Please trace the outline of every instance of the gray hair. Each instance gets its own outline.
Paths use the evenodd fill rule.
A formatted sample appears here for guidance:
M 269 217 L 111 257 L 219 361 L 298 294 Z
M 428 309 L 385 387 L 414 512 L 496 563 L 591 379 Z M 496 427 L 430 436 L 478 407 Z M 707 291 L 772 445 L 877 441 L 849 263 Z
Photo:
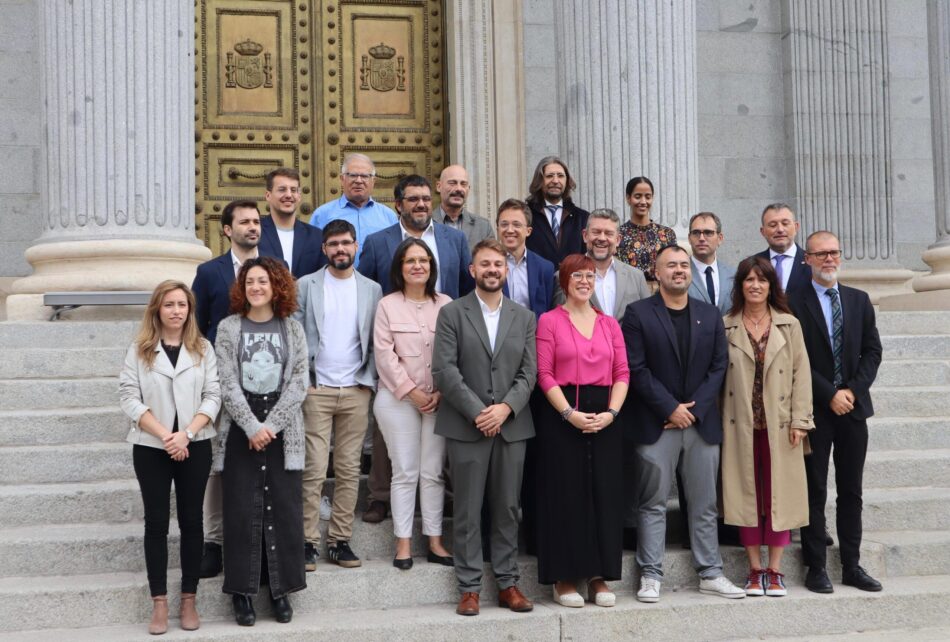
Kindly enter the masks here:
M 602 219 L 611 221 L 619 226 L 621 224 L 621 220 L 618 214 L 614 210 L 606 208 L 598 208 L 591 211 L 588 218 L 587 227 L 589 228 L 590 224 L 593 219 Z
M 341 173 L 346 173 L 349 165 L 352 161 L 362 161 L 369 164 L 372 168 L 372 172 L 375 176 L 375 165 L 372 159 L 367 155 L 359 153 L 350 153 L 345 156 L 341 165 Z
M 691 229 L 695 220 L 702 218 L 711 218 L 714 220 L 716 227 L 716 232 L 720 234 L 722 233 L 722 224 L 720 218 L 715 213 L 707 211 L 703 211 L 692 216 L 689 221 L 688 229 Z
M 763 210 L 760 218 L 763 223 L 765 214 L 770 211 L 777 211 L 782 209 L 786 209 L 790 211 L 792 215 L 793 219 L 798 219 L 795 212 L 790 205 L 782 202 L 777 202 L 766 205 Z

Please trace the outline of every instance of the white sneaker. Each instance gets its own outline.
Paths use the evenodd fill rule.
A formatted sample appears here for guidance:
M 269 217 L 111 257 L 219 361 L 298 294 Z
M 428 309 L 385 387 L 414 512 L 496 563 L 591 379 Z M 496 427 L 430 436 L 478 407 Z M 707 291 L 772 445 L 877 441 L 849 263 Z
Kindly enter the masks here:
M 700 579 L 700 587 L 699 589 L 701 593 L 715 595 L 729 599 L 740 599 L 746 596 L 745 590 L 734 585 L 724 576 L 720 576 L 712 579 Z
M 328 521 L 331 517 L 332 511 L 332 505 L 329 497 L 324 495 L 321 499 L 319 511 L 320 519 L 324 521 Z
M 637 594 L 637 599 L 642 602 L 647 603 L 654 603 L 659 602 L 661 582 L 655 578 L 645 577 L 640 577 L 640 588 Z

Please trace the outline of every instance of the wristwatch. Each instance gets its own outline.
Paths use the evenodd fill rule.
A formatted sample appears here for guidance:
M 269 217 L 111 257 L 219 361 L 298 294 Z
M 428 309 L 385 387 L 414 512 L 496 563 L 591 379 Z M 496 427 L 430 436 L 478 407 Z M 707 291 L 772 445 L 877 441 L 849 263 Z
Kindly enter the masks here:
M 608 408 L 607 412 L 609 412 L 613 417 L 615 421 L 619 414 L 619 411 L 612 409 Z
M 195 434 L 191 431 L 187 429 L 184 431 L 189 441 L 189 442 L 193 442 L 195 438 Z

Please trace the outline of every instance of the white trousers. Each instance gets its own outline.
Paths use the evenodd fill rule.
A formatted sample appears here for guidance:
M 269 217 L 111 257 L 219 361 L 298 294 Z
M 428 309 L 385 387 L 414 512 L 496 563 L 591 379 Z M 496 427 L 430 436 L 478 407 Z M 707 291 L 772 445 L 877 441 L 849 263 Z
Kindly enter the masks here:
M 385 388 L 379 387 L 374 404 L 374 412 L 378 426 L 386 443 L 392 467 L 392 479 L 390 500 L 394 526 L 394 533 L 397 538 L 410 538 L 412 534 L 416 489 L 419 488 L 423 536 L 441 536 L 444 495 L 443 464 L 446 448 L 445 438 L 434 434 L 436 415 L 420 413 L 408 398 L 401 401 Z

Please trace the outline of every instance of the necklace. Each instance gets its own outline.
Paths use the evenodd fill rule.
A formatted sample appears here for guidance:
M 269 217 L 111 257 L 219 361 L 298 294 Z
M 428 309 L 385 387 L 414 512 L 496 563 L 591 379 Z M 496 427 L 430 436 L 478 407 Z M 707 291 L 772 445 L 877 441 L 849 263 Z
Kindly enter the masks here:
M 754 331 L 758 332 L 759 326 L 762 321 L 767 317 L 769 317 L 769 311 L 767 310 L 757 321 L 751 317 L 747 315 L 743 311 L 743 317 L 747 320 L 754 325 Z

